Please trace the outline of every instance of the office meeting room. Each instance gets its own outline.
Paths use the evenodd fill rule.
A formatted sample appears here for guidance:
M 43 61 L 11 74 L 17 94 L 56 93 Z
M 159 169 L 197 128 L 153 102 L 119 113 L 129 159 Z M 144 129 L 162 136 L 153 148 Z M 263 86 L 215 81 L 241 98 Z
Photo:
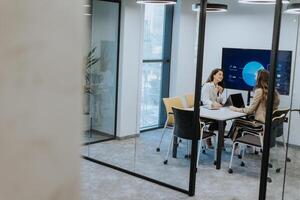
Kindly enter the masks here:
M 86 123 L 82 136 L 81 157 L 87 162 L 107 167 L 119 172 L 156 185 L 181 196 L 177 197 L 172 194 L 161 194 L 150 188 L 143 188 L 141 194 L 135 191 L 136 196 L 122 194 L 101 192 L 101 189 L 108 187 L 103 180 L 100 185 L 91 167 L 83 167 L 84 181 L 81 187 L 81 198 L 88 200 L 91 194 L 107 199 L 185 199 L 224 200 L 239 199 L 300 200 L 300 134 L 299 130 L 300 110 L 300 53 L 299 48 L 300 0 L 122 0 L 89 0 L 85 18 L 87 25 L 89 49 L 86 54 L 86 64 L 84 72 L 84 106 L 83 117 Z M 119 186 L 116 180 L 115 187 L 129 187 L 124 185 Z

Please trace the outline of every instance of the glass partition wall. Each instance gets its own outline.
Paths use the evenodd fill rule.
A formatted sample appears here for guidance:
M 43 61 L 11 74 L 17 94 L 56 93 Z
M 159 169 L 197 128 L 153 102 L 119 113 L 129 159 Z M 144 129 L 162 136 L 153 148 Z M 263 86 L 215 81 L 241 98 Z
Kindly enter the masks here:
M 120 4 L 106 1 L 92 0 L 90 4 L 83 5 L 89 9 L 89 13 L 85 13 L 90 19 L 91 28 L 90 33 L 90 52 L 88 52 L 87 57 L 85 73 L 85 98 L 87 107 L 85 111 L 86 124 L 86 130 L 84 136 L 84 141 L 86 144 L 106 141 L 115 138 L 116 120 L 117 90 L 118 57 L 119 33 L 119 5 Z
M 236 1 L 229 1 L 215 0 L 214 3 L 224 4 L 228 5 L 228 12 L 218 13 L 207 13 L 206 21 L 205 48 L 202 80 L 204 84 L 214 69 L 219 68 L 223 70 L 223 80 L 221 85 L 225 88 L 221 96 L 224 103 L 231 94 L 242 94 L 245 105 L 252 105 L 254 111 L 258 108 L 253 106 L 258 97 L 255 96 L 256 78 L 259 71 L 263 69 L 270 70 L 270 65 L 275 5 L 243 4 Z M 262 156 L 261 148 L 254 146 L 252 139 L 260 143 L 259 137 L 259 133 L 263 135 L 263 131 L 254 130 L 256 126 L 262 128 L 253 119 L 258 119 L 264 121 L 264 117 L 259 118 L 255 112 L 241 108 L 238 112 L 247 112 L 253 116 L 232 119 L 226 120 L 224 146 L 222 153 L 221 169 L 217 171 L 203 161 L 204 164 L 199 166 L 196 182 L 196 196 L 198 190 L 201 197 L 205 183 L 214 180 L 209 185 L 216 191 L 220 191 L 212 194 L 212 191 L 204 192 L 202 195 L 214 197 L 216 199 L 222 199 L 224 192 L 221 191 L 226 191 L 226 199 L 258 199 L 261 178 Z M 257 132 L 257 137 L 247 137 L 246 127 L 251 131 Z M 266 110 L 261 110 L 260 112 L 266 112 Z
M 300 153 L 300 139 L 298 136 L 298 127 L 297 123 L 300 117 L 299 113 L 300 101 L 298 93 L 299 89 L 299 85 L 297 82 L 297 75 L 299 75 L 299 18 L 298 13 L 291 14 L 288 10 L 293 3 L 292 0 L 289 5 L 283 7 L 283 11 L 281 19 L 281 25 L 279 49 L 289 50 L 292 54 L 292 61 L 289 74 L 276 73 L 276 85 L 281 85 L 285 82 L 284 79 L 288 79 L 290 84 L 289 93 L 281 96 L 280 103 L 279 112 L 284 114 L 284 120 L 282 124 L 276 123 L 276 119 L 273 123 L 273 131 L 271 139 L 269 166 L 269 180 L 270 182 L 267 186 L 267 199 L 299 199 L 300 172 L 299 170 L 300 164 L 298 160 Z M 279 63 L 276 67 L 279 72 L 283 66 L 282 67 Z
M 166 113 L 163 104 L 162 98 L 169 96 L 169 84 L 173 17 L 173 6 L 155 5 L 141 5 L 132 0 L 120 1 L 92 0 L 91 50 L 94 59 L 100 59 L 91 66 L 89 77 L 91 90 L 90 99 L 90 143 L 83 147 L 83 155 L 85 159 L 117 169 L 129 174 L 146 179 L 159 184 L 185 193 L 189 191 L 190 153 L 188 143 L 184 141 L 178 145 L 177 160 L 170 147 L 168 165 L 164 164 L 172 136 L 172 129 L 166 130 L 161 146 L 161 152 L 156 151 L 162 132 L 161 126 L 165 123 Z M 119 91 L 120 111 L 115 112 L 116 104 L 116 88 L 123 89 Z M 127 115 L 123 110 L 129 105 L 139 113 L 134 113 L 130 110 Z M 140 78 L 135 79 L 133 68 L 138 69 Z M 119 86 L 117 79 L 118 66 L 121 73 L 120 78 L 121 82 Z M 125 96 L 132 96 L 126 104 L 122 106 Z M 138 116 L 133 127 L 129 127 L 133 117 Z M 93 140 L 97 135 L 110 137 Z M 133 104 L 136 98 L 138 93 L 140 103 Z M 140 59 L 138 52 L 142 50 L 140 62 L 132 62 Z M 116 118 L 121 118 L 118 125 L 116 130 Z M 131 36 L 138 26 L 138 32 Z M 132 87 L 125 93 L 126 87 Z M 120 53 L 120 60 L 118 63 L 118 53 Z M 144 130 L 155 127 L 159 129 Z M 119 41 L 122 49 L 118 49 Z M 126 69 L 128 62 L 132 64 Z M 139 88 L 139 93 L 133 90 Z M 128 80 L 123 86 L 124 79 Z M 119 33 L 123 34 L 119 40 Z M 191 16 L 193 14 L 188 10 Z
M 250 144 L 239 144 L 235 146 L 231 136 L 227 134 L 236 119 L 232 117 L 218 126 L 225 126 L 225 138 L 218 136 L 219 131 L 215 130 L 220 146 L 210 149 L 204 140 L 198 168 L 196 170 L 197 147 L 198 140 L 181 140 L 174 137 L 173 127 L 140 132 L 141 128 L 159 127 L 165 122 L 167 114 L 161 98 L 169 96 L 169 88 L 173 89 L 170 97 L 179 96 L 186 108 L 184 96 L 195 89 L 195 73 L 197 67 L 197 77 L 201 76 L 203 81 L 196 88 L 204 84 L 214 68 L 222 68 L 224 73 L 224 89 L 223 96 L 224 102 L 230 94 L 241 93 L 245 102 L 252 103 L 255 93 L 248 90 L 254 90 L 258 71 L 264 68 L 270 71 L 272 52 L 275 5 L 243 4 L 238 1 L 214 0 L 214 3 L 226 3 L 228 10 L 222 13 L 210 13 L 192 12 L 192 5 L 199 1 L 177 1 L 173 15 L 172 6 L 138 5 L 135 1 L 127 0 L 121 2 L 115 1 L 93 0 L 91 47 L 95 60 L 90 71 L 90 129 L 90 143 L 82 148 L 87 151 L 82 155 L 87 159 L 176 190 L 205 199 L 259 199 L 262 180 L 267 180 L 267 199 L 282 199 L 283 189 L 286 193 L 283 199 L 298 199 L 296 186 L 299 180 L 298 150 L 299 142 L 296 129 L 297 119 L 299 122 L 299 112 L 289 112 L 282 125 L 285 139 L 277 138 L 276 147 L 270 149 L 269 173 L 262 178 L 261 170 L 265 163 L 262 147 L 252 148 Z M 277 64 L 275 68 L 276 74 L 275 88 L 281 93 L 279 109 L 299 109 L 298 88 L 294 78 L 299 72 L 297 65 L 299 21 L 297 16 L 283 15 Z M 129 62 L 135 70 L 130 71 L 129 86 L 118 84 L 118 70 L 126 75 L 126 66 Z M 117 94 L 133 96 L 126 104 L 119 103 L 120 112 L 116 112 Z M 199 72 L 199 57 L 203 62 L 203 67 Z M 134 58 L 140 62 L 127 61 L 126 57 Z M 118 57 L 120 52 L 124 54 L 120 63 Z M 130 107 L 127 111 L 132 113 L 123 113 L 123 108 Z M 171 41 L 172 29 L 176 36 Z M 142 31 L 139 37 L 133 32 Z M 201 47 L 204 41 L 204 29 L 205 31 L 205 46 Z M 217 147 L 217 157 L 222 156 L 217 159 L 214 154 Z M 202 60 L 200 52 L 205 53 Z M 169 85 L 170 74 L 173 79 Z M 121 43 L 118 34 L 122 34 Z M 139 88 L 140 92 L 131 92 Z M 200 44 L 195 44 L 198 37 Z M 93 140 L 98 135 L 102 138 Z M 207 0 L 202 0 L 203 6 Z M 117 92 L 117 87 L 123 90 Z M 246 120 L 252 120 L 249 115 Z M 173 57 L 171 62 L 171 48 Z M 132 33 L 136 38 L 130 37 Z M 245 133 L 240 132 L 240 137 Z M 206 20 L 206 26 L 202 25 Z M 200 111 L 206 108 L 200 107 Z M 287 143 L 285 149 L 283 143 Z

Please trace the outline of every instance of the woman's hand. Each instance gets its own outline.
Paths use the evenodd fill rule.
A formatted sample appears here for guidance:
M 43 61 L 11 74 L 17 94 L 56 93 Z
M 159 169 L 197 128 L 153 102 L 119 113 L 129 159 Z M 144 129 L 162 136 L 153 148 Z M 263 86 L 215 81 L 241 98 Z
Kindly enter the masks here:
M 223 106 L 221 104 L 217 102 L 213 102 L 212 104 L 212 108 L 221 108 Z
M 224 88 L 218 85 L 216 88 L 217 88 L 218 93 L 222 94 L 224 90 Z
M 239 112 L 239 109 L 238 108 L 233 106 L 229 106 L 229 109 L 232 111 Z

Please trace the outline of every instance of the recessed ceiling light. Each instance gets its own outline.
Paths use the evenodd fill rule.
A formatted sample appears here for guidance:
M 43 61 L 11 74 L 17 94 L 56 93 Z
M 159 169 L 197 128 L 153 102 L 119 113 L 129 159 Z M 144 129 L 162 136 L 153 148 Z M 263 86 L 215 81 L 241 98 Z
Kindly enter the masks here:
M 285 10 L 285 13 L 290 14 L 300 14 L 300 3 L 291 3 L 287 6 L 287 10 Z
M 225 4 L 221 4 L 209 3 L 207 5 L 206 11 L 209 12 L 226 12 L 228 8 L 229 7 Z M 194 11 L 200 11 L 200 3 L 196 3 L 198 4 L 193 4 L 192 9 Z
M 264 5 L 275 4 L 276 2 L 276 0 L 240 0 L 237 2 L 247 4 L 266 4 Z M 283 5 L 284 4 L 288 4 L 289 2 L 289 0 L 282 0 Z
M 177 0 L 137 0 L 136 2 L 140 4 L 161 4 L 165 5 L 176 4 Z

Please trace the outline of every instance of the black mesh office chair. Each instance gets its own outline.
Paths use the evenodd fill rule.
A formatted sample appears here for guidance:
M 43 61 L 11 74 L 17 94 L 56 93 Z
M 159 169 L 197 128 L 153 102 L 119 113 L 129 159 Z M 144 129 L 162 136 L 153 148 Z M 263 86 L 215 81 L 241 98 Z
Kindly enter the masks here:
M 257 130 L 252 131 L 248 128 L 247 130 L 242 132 L 242 136 L 236 139 L 233 144 L 230 162 L 228 171 L 229 173 L 233 173 L 232 167 L 232 163 L 234 154 L 234 149 L 237 144 L 245 146 L 243 147 L 242 153 L 240 166 L 245 166 L 244 158 L 245 148 L 247 146 L 251 146 L 257 148 L 263 149 L 263 139 L 264 129 L 264 125 L 262 122 L 261 124 L 263 127 L 262 131 L 255 131 Z M 272 140 L 276 139 L 276 135 L 274 136 L 272 135 L 276 134 L 274 131 L 278 124 L 282 124 L 285 120 L 286 114 L 282 114 L 279 116 L 275 113 L 272 118 L 272 128 L 270 140 L 272 145 L 273 141 Z M 276 170 L 276 172 L 280 172 L 280 170 Z M 269 179 L 270 183 L 271 179 Z
M 194 111 L 190 110 L 186 110 L 178 108 L 172 107 L 172 108 L 174 115 L 175 121 L 175 125 L 173 130 L 173 134 L 169 145 L 167 154 L 165 159 L 164 164 L 167 164 L 171 147 L 173 143 L 174 137 L 176 137 L 188 140 L 192 140 L 195 133 L 194 134 L 193 127 L 193 121 Z M 205 140 L 214 136 L 216 135 L 212 132 L 205 131 L 205 123 L 201 122 L 200 123 L 201 128 L 200 130 L 200 134 L 197 138 L 197 141 L 198 139 L 200 143 L 199 145 L 197 159 L 197 167 L 198 165 L 201 151 L 202 147 L 202 140 Z
M 276 145 L 277 145 L 276 141 L 276 137 L 277 138 L 281 137 L 282 140 L 281 141 L 283 144 L 284 149 L 285 153 L 287 149 L 286 146 L 286 142 L 284 137 L 283 128 L 283 123 L 279 124 L 278 123 L 275 131 L 277 133 L 272 135 L 273 137 L 271 141 L 271 145 L 272 147 Z M 288 112 L 291 110 L 289 109 L 280 109 L 273 111 L 273 117 L 280 117 L 278 116 L 284 115 L 284 121 L 286 121 Z M 291 159 L 287 157 L 286 160 L 289 162 L 291 162 Z

